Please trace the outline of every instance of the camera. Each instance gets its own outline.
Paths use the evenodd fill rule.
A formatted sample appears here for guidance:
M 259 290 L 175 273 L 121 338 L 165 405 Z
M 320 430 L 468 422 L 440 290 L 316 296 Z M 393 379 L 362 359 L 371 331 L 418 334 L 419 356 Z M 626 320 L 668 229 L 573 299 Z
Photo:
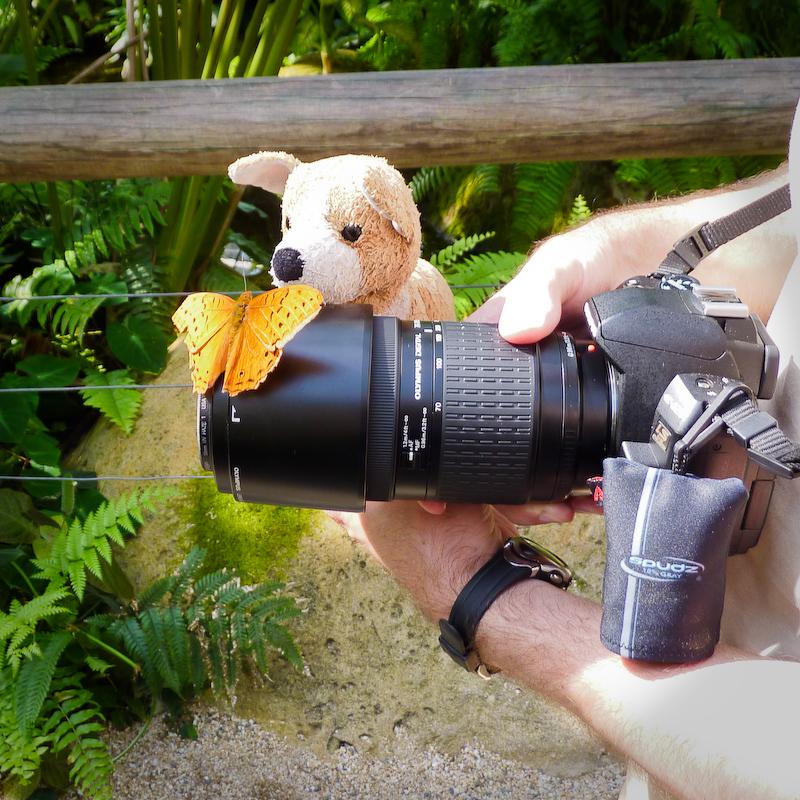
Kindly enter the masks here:
M 213 471 L 218 488 L 240 501 L 360 511 L 366 500 L 418 499 L 506 504 L 560 500 L 573 493 L 586 491 L 587 480 L 602 473 L 602 461 L 654 436 L 654 420 L 676 376 L 703 376 L 703 381 L 736 382 L 758 398 L 770 398 L 777 380 L 779 354 L 760 320 L 728 289 L 705 288 L 689 275 L 658 274 L 633 278 L 616 289 L 591 298 L 585 306 L 586 330 L 584 334 L 555 333 L 532 345 L 513 345 L 502 339 L 494 325 L 467 322 L 409 321 L 373 315 L 370 306 L 327 306 L 287 344 L 279 366 L 261 388 L 232 398 L 218 385 L 198 400 L 198 444 L 203 468 Z M 703 452 L 702 475 L 742 477 L 746 485 L 771 480 L 720 438 Z M 738 553 L 755 543 L 766 513 L 765 492 L 760 492 L 757 509 L 743 515 L 731 550 Z M 662 412 L 659 437 L 668 429 Z M 705 382 L 693 387 L 711 395 Z

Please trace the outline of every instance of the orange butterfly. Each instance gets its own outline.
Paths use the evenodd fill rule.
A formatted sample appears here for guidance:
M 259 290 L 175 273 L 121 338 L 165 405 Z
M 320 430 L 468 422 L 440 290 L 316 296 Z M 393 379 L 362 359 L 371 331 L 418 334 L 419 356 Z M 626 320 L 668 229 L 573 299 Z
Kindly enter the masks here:
M 171 318 L 176 328 L 183 335 L 189 351 L 192 379 L 194 391 L 204 393 L 214 385 L 220 374 L 225 373 L 223 388 L 232 396 L 258 387 L 278 364 L 285 346 L 297 332 L 316 316 L 323 304 L 322 294 L 312 286 L 290 285 L 253 297 L 252 292 L 245 292 L 236 300 L 221 294 L 202 292 L 188 296 Z

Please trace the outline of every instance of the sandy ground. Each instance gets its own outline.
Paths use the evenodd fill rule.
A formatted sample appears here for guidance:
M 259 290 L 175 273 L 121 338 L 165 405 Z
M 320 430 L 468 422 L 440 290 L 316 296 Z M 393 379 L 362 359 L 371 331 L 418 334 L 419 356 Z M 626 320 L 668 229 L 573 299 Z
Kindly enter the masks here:
M 117 766 L 114 781 L 114 797 L 120 800 L 282 800 L 375 798 L 379 800 L 402 798 L 485 800 L 537 799 L 604 800 L 616 797 L 622 785 L 622 767 L 608 757 L 596 770 L 577 777 L 557 777 L 486 752 L 475 746 L 465 746 L 453 756 L 416 748 L 411 741 L 398 740 L 393 755 L 379 758 L 364 756 L 353 746 L 339 747 L 325 759 L 266 730 L 251 720 L 240 719 L 212 711 L 201 711 L 193 718 L 199 737 L 195 740 L 184 739 L 166 727 L 162 718 L 156 720 L 130 753 Z M 135 734 L 133 729 L 112 735 L 111 751 L 118 753 Z

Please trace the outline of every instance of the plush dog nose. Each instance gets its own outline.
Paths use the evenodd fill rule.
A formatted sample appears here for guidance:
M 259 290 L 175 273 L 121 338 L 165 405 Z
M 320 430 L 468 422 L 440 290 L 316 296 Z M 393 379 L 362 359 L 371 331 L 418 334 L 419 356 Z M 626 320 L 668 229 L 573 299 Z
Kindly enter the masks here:
M 304 262 L 299 251 L 292 248 L 280 248 L 275 251 L 272 258 L 271 263 L 272 268 L 277 279 L 286 282 L 296 280 L 302 277 Z

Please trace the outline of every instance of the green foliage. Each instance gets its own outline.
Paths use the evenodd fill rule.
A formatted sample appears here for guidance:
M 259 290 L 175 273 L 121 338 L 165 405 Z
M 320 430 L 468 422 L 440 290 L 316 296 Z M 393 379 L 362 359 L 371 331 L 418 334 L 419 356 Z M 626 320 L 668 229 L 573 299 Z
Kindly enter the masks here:
M 210 684 L 216 692 L 232 692 L 243 669 L 251 667 L 264 675 L 269 671 L 269 648 L 277 650 L 300 670 L 303 662 L 289 632 L 281 623 L 299 613 L 292 599 L 278 595 L 280 584 L 271 583 L 243 586 L 239 577 L 227 568 L 203 575 L 205 551 L 194 547 L 174 574 L 155 583 L 141 595 L 134 613 L 115 620 L 109 628 L 136 658 L 150 692 L 156 696 L 166 688 L 183 697 L 194 694 Z
M 591 215 L 591 211 L 583 195 L 579 193 L 575 198 L 567 220 L 567 227 L 571 227 L 587 220 Z
M 118 387 L 135 383 L 127 370 L 114 370 L 110 372 L 96 371 L 87 372 L 85 379 L 86 388 L 81 393 L 86 404 L 101 411 L 107 418 L 127 434 L 131 433 L 142 402 L 141 392 L 137 390 Z
M 69 779 L 81 792 L 94 800 L 112 800 L 111 778 L 113 763 L 107 747 L 101 736 L 105 728 L 105 719 L 91 692 L 81 687 L 81 677 L 74 673 L 55 680 L 50 694 L 45 704 L 42 716 L 44 720 L 42 730 L 50 745 L 51 752 L 55 755 L 66 753 L 69 770 Z
M 495 232 L 487 232 L 455 240 L 454 242 L 431 256 L 431 264 L 443 270 L 454 266 L 462 257 L 471 252 L 482 242 L 493 237 Z
M 273 651 L 301 669 L 302 660 L 285 622 L 299 613 L 292 599 L 280 593 L 280 583 L 244 585 L 236 573 L 226 568 L 209 572 L 204 563 L 205 551 L 194 547 L 174 573 L 159 580 L 127 604 L 108 592 L 111 574 L 120 568 L 114 559 L 114 548 L 123 547 L 140 523 L 173 493 L 164 489 L 145 489 L 88 506 L 82 501 L 69 513 L 42 514 L 17 496 L 0 495 L 0 502 L 18 506 L 30 518 L 13 539 L 23 545 L 0 547 L 0 781 L 11 778 L 23 787 L 48 778 L 48 765 L 62 758 L 71 782 L 87 797 L 110 798 L 111 759 L 102 737 L 106 722 L 100 699 L 121 693 L 132 703 L 139 697 L 153 710 L 165 691 L 185 700 L 210 687 L 215 691 L 232 693 L 243 671 L 267 675 Z M 39 527 L 31 541 L 30 524 Z

